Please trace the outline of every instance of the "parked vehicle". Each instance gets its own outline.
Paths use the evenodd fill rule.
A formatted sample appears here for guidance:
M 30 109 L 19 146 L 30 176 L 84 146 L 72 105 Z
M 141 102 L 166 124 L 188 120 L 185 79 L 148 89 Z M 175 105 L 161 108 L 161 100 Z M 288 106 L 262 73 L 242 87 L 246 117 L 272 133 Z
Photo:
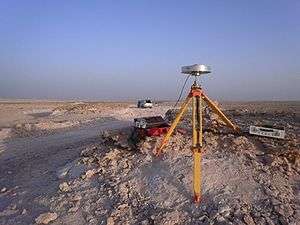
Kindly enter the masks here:
M 145 100 L 138 100 L 137 107 L 140 108 L 152 108 L 153 106 L 153 104 L 151 100 L 147 99 Z

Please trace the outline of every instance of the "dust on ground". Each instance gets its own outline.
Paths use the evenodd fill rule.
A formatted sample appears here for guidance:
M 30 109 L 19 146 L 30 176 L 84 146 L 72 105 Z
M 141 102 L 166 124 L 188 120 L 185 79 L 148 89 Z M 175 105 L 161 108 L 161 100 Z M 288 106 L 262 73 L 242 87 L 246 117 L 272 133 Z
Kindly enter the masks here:
M 132 130 L 132 118 L 137 117 L 155 115 L 164 115 L 172 104 L 158 104 L 152 109 L 137 109 L 133 103 L 61 103 L 10 104 L 0 108 L 10 117 L 6 120 L 1 117 L 2 133 L 2 142 L 0 146 L 0 187 L 0 224 L 32 224 L 36 223 L 53 224 L 249 224 L 297 224 L 300 219 L 300 174 L 299 134 L 300 125 L 299 112 L 300 102 L 229 103 L 221 104 L 226 114 L 244 130 L 251 124 L 271 124 L 286 127 L 287 139 L 281 140 L 251 136 L 246 134 L 236 135 L 227 130 L 214 115 L 207 118 L 202 166 L 202 196 L 200 205 L 195 205 L 192 200 L 192 162 L 190 120 L 188 116 L 184 118 L 178 131 L 172 137 L 163 154 L 159 157 L 154 156 L 154 151 L 161 138 L 147 137 L 134 146 L 128 140 Z M 31 129 L 23 128 L 18 130 L 16 124 L 33 124 Z M 53 126 L 58 121 L 65 121 L 66 126 Z

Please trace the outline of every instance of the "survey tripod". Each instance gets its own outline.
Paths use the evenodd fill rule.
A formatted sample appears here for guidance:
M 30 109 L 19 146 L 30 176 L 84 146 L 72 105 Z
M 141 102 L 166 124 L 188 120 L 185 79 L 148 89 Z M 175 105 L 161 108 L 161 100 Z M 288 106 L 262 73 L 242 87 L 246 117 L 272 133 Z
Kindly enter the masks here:
M 203 101 L 224 121 L 227 126 L 231 128 L 237 133 L 240 129 L 232 123 L 217 106 L 214 102 L 209 99 L 207 95 L 203 92 L 202 88 L 197 84 L 196 78 L 188 95 L 182 105 L 179 111 L 171 125 L 167 133 L 163 139 L 159 147 L 156 152 L 156 155 L 160 155 L 160 154 L 167 143 L 174 130 L 185 112 L 190 102 L 192 101 L 192 148 L 194 160 L 193 171 L 193 179 L 194 199 L 195 203 L 199 203 L 201 196 L 201 164 L 203 141 L 203 122 L 202 107 Z

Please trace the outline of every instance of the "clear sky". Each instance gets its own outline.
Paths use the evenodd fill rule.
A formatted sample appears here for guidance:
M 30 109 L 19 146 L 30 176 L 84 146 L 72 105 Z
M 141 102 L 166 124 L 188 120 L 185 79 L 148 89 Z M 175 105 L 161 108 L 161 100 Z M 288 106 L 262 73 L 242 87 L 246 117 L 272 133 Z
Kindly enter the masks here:
M 212 65 L 213 74 L 203 77 L 202 84 L 209 96 L 219 100 L 300 100 L 300 0 L 253 0 L 249 1 L 235 0 L 179 1 L 147 0 L 108 1 L 94 0 L 71 1 L 63 0 L 25 0 L 0 0 L 0 98 L 70 99 L 113 100 L 139 99 L 146 97 L 157 99 L 176 99 L 185 78 L 180 72 L 180 66 L 198 63 Z

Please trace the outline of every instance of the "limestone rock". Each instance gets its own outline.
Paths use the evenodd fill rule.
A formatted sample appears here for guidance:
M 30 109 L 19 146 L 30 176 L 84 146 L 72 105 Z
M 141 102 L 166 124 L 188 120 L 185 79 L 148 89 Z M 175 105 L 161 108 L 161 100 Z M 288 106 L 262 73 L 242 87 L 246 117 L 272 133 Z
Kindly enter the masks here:
M 85 176 L 85 178 L 89 179 L 96 174 L 97 171 L 95 169 L 91 169 L 91 170 L 86 171 Z
M 92 155 L 95 150 L 97 150 L 97 147 L 95 146 L 91 147 L 88 147 L 84 149 L 81 153 L 81 156 L 86 157 L 88 157 Z
M 47 212 L 49 213 L 44 213 L 39 215 L 35 220 L 36 223 L 39 224 L 48 224 L 48 223 L 57 219 L 58 215 L 55 213 Z
M 255 223 L 252 217 L 248 214 L 246 214 L 243 218 L 244 222 L 248 225 L 255 225 Z
M 115 224 L 114 219 L 113 217 L 108 217 L 107 220 L 107 225 L 114 225 Z
M 66 192 L 70 191 L 70 187 L 67 182 L 64 182 L 59 185 L 59 189 L 63 192 Z
M 233 141 L 234 144 L 237 145 L 242 145 L 248 142 L 248 139 L 246 137 L 242 136 L 235 138 Z

